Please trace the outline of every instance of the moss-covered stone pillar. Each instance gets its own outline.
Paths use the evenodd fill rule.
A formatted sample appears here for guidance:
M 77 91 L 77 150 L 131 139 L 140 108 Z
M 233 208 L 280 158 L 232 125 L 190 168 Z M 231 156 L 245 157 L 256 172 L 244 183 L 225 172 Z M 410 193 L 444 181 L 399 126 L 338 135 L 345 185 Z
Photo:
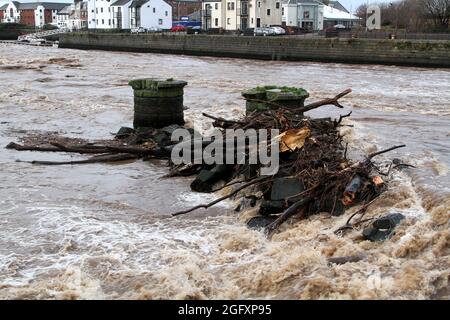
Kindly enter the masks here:
M 254 111 L 275 110 L 281 107 L 286 108 L 296 108 L 303 107 L 305 99 L 310 95 L 304 88 L 270 86 L 264 86 L 262 87 L 258 87 L 242 92 L 242 96 L 246 99 L 246 113 L 248 114 Z
M 164 80 L 152 78 L 138 79 L 130 81 L 129 84 L 134 90 L 134 128 L 147 127 L 159 128 L 173 124 L 184 125 L 183 102 L 184 87 L 188 83 L 184 81 L 170 79 Z

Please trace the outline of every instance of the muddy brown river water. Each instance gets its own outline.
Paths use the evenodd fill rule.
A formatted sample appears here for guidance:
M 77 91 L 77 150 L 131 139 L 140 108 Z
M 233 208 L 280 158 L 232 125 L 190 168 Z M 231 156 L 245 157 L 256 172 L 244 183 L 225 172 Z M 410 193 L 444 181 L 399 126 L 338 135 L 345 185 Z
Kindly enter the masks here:
M 450 202 L 450 70 L 383 66 L 261 61 L 168 55 L 68 50 L 0 44 L 0 147 L 17 140 L 28 132 L 54 131 L 72 137 L 108 138 L 121 127 L 132 125 L 132 90 L 126 84 L 132 78 L 153 76 L 186 80 L 190 83 L 185 89 L 186 119 L 204 133 L 211 129 L 211 122 L 201 117 L 203 111 L 229 118 L 242 116 L 245 102 L 239 97 L 242 89 L 263 84 L 302 86 L 311 92 L 310 100 L 331 96 L 351 86 L 353 93 L 341 101 L 348 107 L 344 111 L 328 106 L 314 112 L 313 116 L 337 115 L 352 110 L 353 114 L 343 131 L 351 146 L 351 154 L 356 160 L 365 153 L 403 143 L 408 146 L 385 156 L 399 157 L 418 168 L 396 174 L 387 193 L 369 210 L 370 217 L 398 211 L 407 217 L 392 239 L 383 243 L 361 241 L 359 229 L 339 238 L 332 232 L 346 221 L 350 213 L 338 218 L 322 214 L 284 228 L 269 241 L 261 232 L 249 230 L 244 226 L 249 213 L 241 215 L 233 213 L 231 200 L 207 211 L 201 210 L 188 216 L 171 218 L 169 213 L 214 199 L 217 195 L 193 194 L 189 189 L 190 180 L 182 178 L 160 179 L 168 171 L 163 163 L 136 162 L 119 165 L 92 164 L 76 166 L 44 167 L 14 161 L 79 158 L 75 155 L 21 152 L 0 148 L 0 299 L 18 298 L 67 299 L 237 298 L 338 299 L 449 298 L 450 242 L 449 218 Z M 327 257 L 348 255 L 366 252 L 367 258 L 360 262 L 328 267 Z

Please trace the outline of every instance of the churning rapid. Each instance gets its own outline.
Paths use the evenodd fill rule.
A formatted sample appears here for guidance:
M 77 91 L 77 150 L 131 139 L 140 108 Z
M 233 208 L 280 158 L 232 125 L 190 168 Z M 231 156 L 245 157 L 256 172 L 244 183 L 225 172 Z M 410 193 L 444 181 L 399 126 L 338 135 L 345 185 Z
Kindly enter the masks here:
M 237 298 L 338 299 L 449 298 L 450 242 L 449 218 L 450 202 L 450 70 L 292 62 L 276 62 L 165 55 L 84 51 L 0 44 L 0 298 L 78 299 Z M 247 229 L 245 222 L 250 213 L 244 216 L 234 213 L 232 200 L 210 209 L 175 218 L 170 217 L 170 213 L 209 201 L 216 195 L 195 194 L 189 190 L 190 179 L 181 178 L 161 179 L 169 171 L 163 162 L 137 162 L 119 165 L 96 164 L 50 167 L 19 163 L 14 160 L 59 160 L 79 157 L 72 155 L 14 151 L 2 148 L 28 133 L 50 131 L 73 137 L 108 138 L 122 126 L 131 126 L 133 114 L 132 90 L 127 84 L 131 78 L 154 77 L 184 79 L 190 83 L 185 89 L 186 119 L 205 133 L 211 128 L 211 122 L 200 115 L 202 111 L 229 118 L 244 115 L 244 102 L 240 96 L 241 90 L 264 84 L 299 86 L 306 88 L 311 94 L 309 101 L 332 96 L 350 86 L 354 92 L 341 101 L 348 110 L 325 107 L 313 112 L 313 116 L 354 112 L 343 131 L 352 148 L 352 158 L 357 159 L 366 153 L 404 143 L 408 146 L 385 155 L 386 159 L 396 157 L 418 167 L 396 174 L 389 190 L 369 209 L 368 217 L 397 212 L 407 216 L 392 239 L 381 243 L 363 242 L 358 229 L 339 238 L 333 231 L 344 224 L 351 212 L 338 217 L 321 214 L 282 228 L 269 242 L 262 232 Z M 358 254 L 365 253 L 368 257 L 359 262 L 328 266 L 326 258 Z

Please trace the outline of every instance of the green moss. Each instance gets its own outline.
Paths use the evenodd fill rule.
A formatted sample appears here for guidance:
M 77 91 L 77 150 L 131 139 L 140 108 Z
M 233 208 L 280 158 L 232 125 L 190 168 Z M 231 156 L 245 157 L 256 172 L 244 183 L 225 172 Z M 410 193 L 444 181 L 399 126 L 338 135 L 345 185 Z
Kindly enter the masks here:
M 309 94 L 305 89 L 298 87 L 279 86 L 273 85 L 268 85 L 264 86 L 258 86 L 254 88 L 244 91 L 243 94 L 244 96 L 249 95 L 255 95 L 264 94 L 265 96 L 266 91 L 271 90 L 278 89 L 282 93 L 289 93 L 302 97 L 306 98 L 310 95 Z

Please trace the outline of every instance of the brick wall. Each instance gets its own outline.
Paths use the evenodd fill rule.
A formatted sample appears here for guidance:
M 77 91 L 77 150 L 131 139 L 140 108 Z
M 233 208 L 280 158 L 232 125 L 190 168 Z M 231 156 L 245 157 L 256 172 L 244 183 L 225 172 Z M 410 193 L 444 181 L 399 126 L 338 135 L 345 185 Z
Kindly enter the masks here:
M 53 22 L 52 12 L 53 11 L 49 9 L 45 9 L 44 12 L 44 24 L 49 24 Z
M 20 23 L 23 24 L 31 26 L 35 26 L 35 13 L 34 9 L 26 9 L 20 11 Z
M 441 67 L 450 67 L 450 41 L 400 40 L 348 39 L 305 38 L 287 37 L 261 37 L 198 35 L 153 34 L 142 35 L 75 33 L 61 36 L 59 47 L 87 49 L 96 49 L 147 52 L 230 57 L 282 60 L 357 63 L 365 63 Z

